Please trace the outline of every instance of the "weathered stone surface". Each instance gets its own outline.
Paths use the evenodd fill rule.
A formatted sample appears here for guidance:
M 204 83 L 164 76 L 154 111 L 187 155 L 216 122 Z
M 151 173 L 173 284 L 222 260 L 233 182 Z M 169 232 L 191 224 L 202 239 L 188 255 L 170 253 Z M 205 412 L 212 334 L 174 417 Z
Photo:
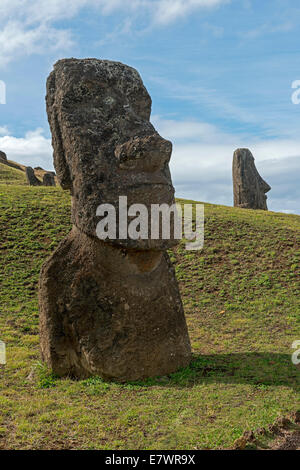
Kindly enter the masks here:
M 90 59 L 83 60 L 68 59 L 57 62 L 47 82 L 47 108 L 54 149 L 54 161 L 58 179 L 63 187 L 71 190 L 73 229 L 42 268 L 39 287 L 40 324 L 42 357 L 57 374 L 85 377 L 95 374 L 107 379 L 123 381 L 168 374 L 189 363 L 191 356 L 190 344 L 180 296 L 173 268 L 165 249 L 174 244 L 174 240 L 129 240 L 101 241 L 96 236 L 97 217 L 96 210 L 100 203 L 110 203 L 117 207 L 119 196 L 127 196 L 129 204 L 142 203 L 149 207 L 153 203 L 174 203 L 174 193 L 168 165 L 171 154 L 171 143 L 161 138 L 150 123 L 151 100 L 138 73 L 133 69 L 120 63 Z
M 43 358 L 58 375 L 68 375 L 78 377 L 87 377 L 93 374 L 120 381 L 141 379 L 150 376 L 169 374 L 190 361 L 190 345 L 181 301 L 173 268 L 165 252 L 144 251 L 138 252 L 125 251 L 91 237 L 80 231 L 74 226 L 72 231 L 42 268 L 40 280 L 41 345 Z
M 48 172 L 44 174 L 43 179 L 43 185 L 46 186 L 56 186 L 54 174 L 52 172 Z
M 268 210 L 266 201 L 267 199 L 266 193 L 272 189 L 262 178 L 257 171 L 254 158 L 249 149 L 238 149 L 234 152 L 233 161 L 233 181 L 234 203 L 235 207 L 254 209 Z
M 34 170 L 30 167 L 26 167 L 25 172 L 28 184 L 32 186 L 41 186 L 42 184 L 42 183 L 35 175 Z
M 174 193 L 168 164 L 172 150 L 172 143 L 160 137 L 149 120 L 151 111 L 151 99 L 137 71 L 121 63 L 91 59 L 81 60 L 67 59 L 57 62 L 47 81 L 47 111 L 52 134 L 52 141 L 54 149 L 54 165 L 59 182 L 64 189 L 70 189 L 72 193 L 72 219 L 75 225 L 89 235 L 95 236 L 95 228 L 99 219 L 96 215 L 96 208 L 103 203 L 110 203 L 117 207 L 119 195 L 128 195 L 128 205 L 138 202 L 149 207 L 151 203 L 163 203 L 172 204 L 174 200 Z M 117 245 L 142 248 L 162 249 L 162 240 L 145 240 L 136 242 L 128 240 L 116 240 Z M 167 240 L 164 244 L 165 248 L 171 247 L 172 243 Z
M 5 163 L 7 162 L 7 158 L 6 154 L 2 151 L 0 151 L 0 163 L 4 162 Z

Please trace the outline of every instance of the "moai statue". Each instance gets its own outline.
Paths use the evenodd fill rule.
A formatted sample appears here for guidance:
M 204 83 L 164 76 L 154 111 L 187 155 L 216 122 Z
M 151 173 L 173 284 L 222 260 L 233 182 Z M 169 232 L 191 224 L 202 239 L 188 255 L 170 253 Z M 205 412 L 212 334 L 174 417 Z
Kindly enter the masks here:
M 43 186 L 56 186 L 54 174 L 52 172 L 48 172 L 44 174 L 43 179 Z
M 34 170 L 30 167 L 26 167 L 25 172 L 27 181 L 30 186 L 41 186 L 42 184 L 42 183 L 35 175 Z
M 6 154 L 2 151 L 0 151 L 0 163 L 7 163 L 7 158 Z
M 235 207 L 254 209 L 268 210 L 266 201 L 267 199 L 266 193 L 272 189 L 262 178 L 257 171 L 254 158 L 249 149 L 238 149 L 234 152 L 233 161 L 233 181 L 234 203 Z
M 95 235 L 99 218 L 96 214 L 99 204 L 112 204 L 118 213 L 119 196 L 127 196 L 128 206 L 138 203 L 150 208 L 151 204 L 174 204 L 174 193 L 169 168 L 172 144 L 161 137 L 150 123 L 151 99 L 137 71 L 121 63 L 94 59 L 65 59 L 56 63 L 47 83 L 47 109 L 54 150 L 54 161 L 57 177 L 63 189 L 71 190 L 73 229 L 42 267 L 39 284 L 40 329 L 42 357 L 57 375 L 82 378 L 97 374 L 107 380 L 127 381 L 168 374 L 188 365 L 191 359 L 190 343 L 180 295 L 174 271 L 166 250 L 175 244 L 175 240 L 155 239 L 129 239 L 101 240 Z

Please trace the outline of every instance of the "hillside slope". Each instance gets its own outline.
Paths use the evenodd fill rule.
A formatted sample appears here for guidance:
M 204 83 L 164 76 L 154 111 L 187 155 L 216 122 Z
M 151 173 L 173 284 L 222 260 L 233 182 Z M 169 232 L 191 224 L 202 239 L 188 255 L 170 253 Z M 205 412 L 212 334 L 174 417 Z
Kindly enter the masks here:
M 276 417 L 299 409 L 299 367 L 291 364 L 292 342 L 300 338 L 300 272 L 299 268 L 300 246 L 300 216 L 237 209 L 205 204 L 205 248 L 198 252 L 185 251 L 183 243 L 169 254 L 176 268 L 193 348 L 194 357 L 191 366 L 168 377 L 149 380 L 143 383 L 123 385 L 103 382 L 99 377 L 83 381 L 61 380 L 53 377 L 39 361 L 37 284 L 40 266 L 70 229 L 70 197 L 58 188 L 33 187 L 0 184 L 0 237 L 1 258 L 0 281 L 0 337 L 7 345 L 7 365 L 0 370 L 0 448 L 13 449 L 178 449 L 229 448 L 244 431 L 268 426 Z
M 0 164 L 0 184 L 22 184 L 26 185 L 27 183 L 25 173 L 19 169 L 13 168 L 5 164 L 1 163 Z
M 26 166 L 10 160 L 8 160 L 4 163 L 0 162 L 0 184 L 28 184 L 26 178 L 25 172 Z M 34 170 L 35 175 L 42 183 L 44 174 L 48 172 L 47 171 L 39 167 Z M 56 184 L 58 184 L 56 176 L 55 178 Z

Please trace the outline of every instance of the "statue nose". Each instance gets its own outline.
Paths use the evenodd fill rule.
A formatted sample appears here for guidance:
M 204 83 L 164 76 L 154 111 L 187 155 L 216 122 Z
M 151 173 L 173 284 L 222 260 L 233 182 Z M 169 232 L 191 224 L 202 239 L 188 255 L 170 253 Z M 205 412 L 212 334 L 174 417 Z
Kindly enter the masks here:
M 119 162 L 119 168 L 127 170 L 135 170 L 149 172 L 154 172 L 163 168 L 169 162 L 172 151 L 172 143 L 169 141 L 164 139 L 158 134 L 154 134 L 144 137 L 137 137 L 130 140 L 123 144 L 117 146 L 115 150 L 115 155 Z

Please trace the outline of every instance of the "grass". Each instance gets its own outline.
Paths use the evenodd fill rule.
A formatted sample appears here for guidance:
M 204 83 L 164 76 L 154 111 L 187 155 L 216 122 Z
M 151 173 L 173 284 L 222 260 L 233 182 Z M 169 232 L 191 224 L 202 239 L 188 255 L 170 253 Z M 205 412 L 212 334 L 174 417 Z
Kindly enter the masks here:
M 4 164 L 0 163 L 0 184 L 16 184 L 27 185 L 25 173 L 17 169 L 8 166 Z
M 244 431 L 268 426 L 277 416 L 299 410 L 299 367 L 291 363 L 291 343 L 300 338 L 299 266 L 300 248 L 300 216 L 238 209 L 205 204 L 205 248 L 200 252 L 187 252 L 182 244 L 170 253 L 178 277 L 193 349 L 193 360 L 190 366 L 168 377 L 154 378 L 143 382 L 123 384 L 107 383 L 96 377 L 81 381 L 57 378 L 40 362 L 38 327 L 37 282 L 41 265 L 70 229 L 70 196 L 58 188 L 28 187 L 12 168 L 3 170 L 0 165 L 0 180 L 11 184 L 0 185 L 0 234 L 1 238 L 0 303 L 0 337 L 7 345 L 7 365 L 0 370 L 0 449 L 204 449 L 229 448 Z

